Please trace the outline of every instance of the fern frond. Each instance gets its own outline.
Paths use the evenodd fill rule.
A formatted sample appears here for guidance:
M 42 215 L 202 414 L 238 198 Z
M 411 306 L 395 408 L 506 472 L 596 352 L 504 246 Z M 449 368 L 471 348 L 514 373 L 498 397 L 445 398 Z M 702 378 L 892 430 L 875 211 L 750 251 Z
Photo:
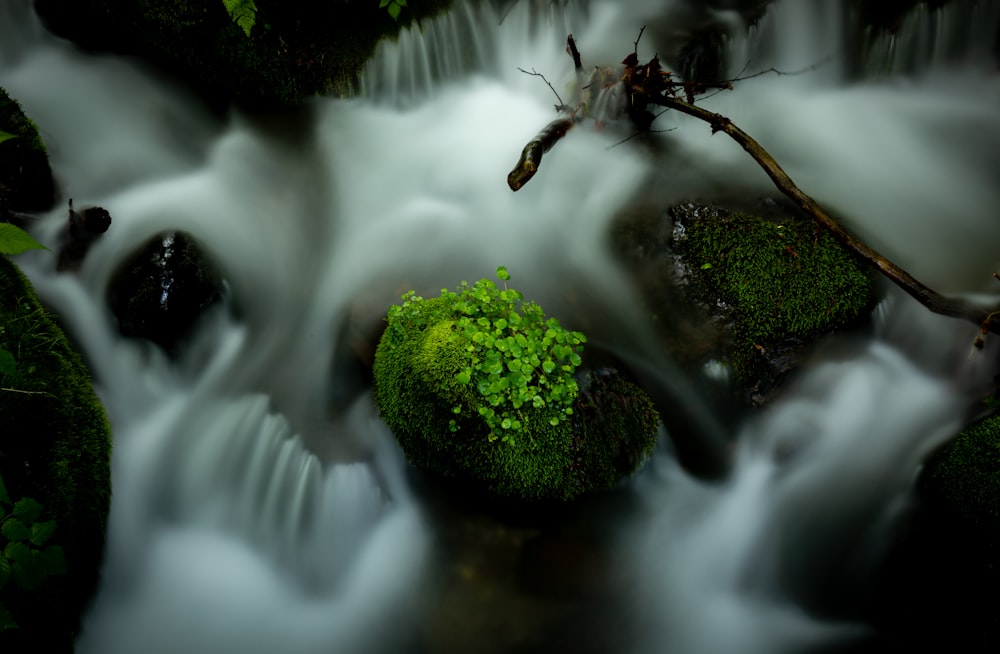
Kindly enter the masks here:
M 249 37 L 252 29 L 256 22 L 256 16 L 257 8 L 253 0 L 222 0 L 227 11 L 235 23 L 244 30 L 245 34 Z

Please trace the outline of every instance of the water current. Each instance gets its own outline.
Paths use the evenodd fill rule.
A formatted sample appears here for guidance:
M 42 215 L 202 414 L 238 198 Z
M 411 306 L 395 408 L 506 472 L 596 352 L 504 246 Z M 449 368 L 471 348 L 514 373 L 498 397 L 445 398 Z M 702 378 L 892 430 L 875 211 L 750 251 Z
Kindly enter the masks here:
M 893 290 L 877 310 L 871 336 L 834 341 L 776 403 L 732 429 L 714 417 L 662 350 L 638 308 L 639 292 L 607 245 L 609 226 L 622 209 L 721 194 L 770 195 L 770 182 L 738 146 L 686 116 L 662 115 L 653 141 L 619 143 L 629 131 L 576 129 L 548 155 L 536 179 L 516 194 L 504 182 L 524 143 L 554 116 L 552 92 L 532 68 L 562 89 L 573 73 L 564 38 L 573 32 L 587 63 L 615 63 L 636 46 L 642 58 L 676 51 L 691 30 L 708 24 L 726 33 L 729 75 L 779 70 L 747 80 L 704 102 L 756 137 L 804 189 L 878 249 L 942 292 L 997 297 L 1000 192 L 1000 79 L 993 53 L 1000 11 L 994 3 L 955 2 L 944 12 L 922 8 L 910 14 L 895 35 L 869 40 L 846 2 L 783 0 L 749 28 L 736 11 L 680 0 L 522 2 L 506 7 L 457 1 L 453 12 L 380 47 L 356 99 L 318 99 L 300 110 L 264 119 L 235 110 L 220 118 L 188 90 L 135 60 L 80 52 L 43 31 L 24 0 L 0 6 L 0 82 L 38 123 L 64 197 L 108 208 L 115 221 L 76 275 L 57 274 L 51 254 L 31 253 L 18 258 L 47 304 L 61 316 L 90 366 L 114 428 L 113 499 L 103 580 L 78 642 L 80 654 L 545 651 L 580 650 L 583 632 L 593 650 L 701 654 L 802 652 L 865 638 L 871 630 L 851 612 L 881 560 L 895 518 L 905 508 L 922 458 L 969 420 L 975 395 L 995 371 L 997 343 L 972 353 L 976 326 L 933 316 Z M 646 363 L 661 391 L 689 409 L 702 431 L 733 441 L 733 470 L 723 481 L 701 481 L 677 465 L 667 436 L 652 463 L 619 493 L 628 511 L 586 503 L 567 512 L 600 533 L 600 551 L 562 575 L 531 567 L 542 588 L 471 579 L 494 566 L 481 534 L 456 554 L 454 533 L 478 517 L 417 484 L 373 407 L 364 378 L 344 364 L 353 335 L 367 333 L 407 287 L 429 292 L 486 276 L 506 264 L 518 288 L 568 325 L 593 325 L 592 340 Z M 180 360 L 118 335 L 104 299 L 113 271 L 145 240 L 163 230 L 186 230 L 203 243 L 229 282 L 229 306 L 208 316 Z M 35 224 L 36 237 L 52 241 L 66 215 L 62 205 Z M 538 526 L 500 538 L 532 537 L 543 553 L 552 542 Z

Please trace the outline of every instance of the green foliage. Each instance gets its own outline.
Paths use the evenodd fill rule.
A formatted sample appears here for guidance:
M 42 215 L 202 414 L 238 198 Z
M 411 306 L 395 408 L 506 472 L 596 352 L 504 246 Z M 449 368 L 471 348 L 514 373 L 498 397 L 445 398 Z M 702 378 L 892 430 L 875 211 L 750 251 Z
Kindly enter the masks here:
M 710 217 L 685 222 L 685 237 L 678 245 L 705 285 L 705 300 L 712 303 L 721 300 L 732 308 L 735 325 L 734 347 L 731 355 L 738 373 L 745 379 L 756 349 L 765 348 L 782 339 L 811 337 L 842 327 L 857 319 L 870 302 L 872 283 L 870 272 L 847 250 L 809 220 L 791 220 L 781 224 L 751 215 L 721 212 Z
M 245 33 L 248 38 L 252 29 L 256 23 L 257 8 L 253 0 L 221 0 L 232 19 Z
M 12 139 L 17 138 L 17 134 L 13 134 L 0 130 L 0 144 L 8 140 Z
M 380 8 L 385 8 L 389 14 L 394 20 L 398 21 L 402 8 L 407 6 L 406 0 L 380 0 Z
M 455 293 L 442 288 L 440 300 L 453 315 L 454 320 L 427 313 L 423 300 L 412 291 L 402 295 L 403 303 L 390 308 L 388 314 L 390 328 L 428 331 L 417 361 L 424 361 L 423 369 L 431 372 L 425 380 L 428 384 L 439 386 L 454 403 L 451 410 L 457 416 L 470 414 L 485 423 L 489 439 L 511 443 L 532 424 L 543 422 L 554 428 L 573 414 L 572 406 L 578 390 L 573 374 L 581 362 L 582 347 L 586 340 L 582 333 L 565 330 L 554 317 L 546 319 L 541 308 L 536 303 L 524 300 L 521 292 L 506 287 L 507 271 L 502 267 L 497 270 L 498 278 L 505 282 L 502 290 L 485 277 L 470 287 L 465 281 Z M 460 430 L 460 421 L 454 418 L 449 421 L 449 431 Z M 438 362 L 443 357 L 450 364 L 442 370 Z
M 36 591 L 49 577 L 67 573 L 67 567 L 64 553 L 59 545 L 47 545 L 57 528 L 53 520 L 42 520 L 43 506 L 33 498 L 25 497 L 12 501 L 0 475 L 0 594 L 12 582 L 20 589 L 26 591 Z M 0 599 L 0 631 L 19 628 L 10 611 Z
M 48 248 L 37 241 L 22 229 L 12 224 L 6 223 L 0 223 L 0 255 L 16 255 L 34 249 L 43 249 L 48 250 Z

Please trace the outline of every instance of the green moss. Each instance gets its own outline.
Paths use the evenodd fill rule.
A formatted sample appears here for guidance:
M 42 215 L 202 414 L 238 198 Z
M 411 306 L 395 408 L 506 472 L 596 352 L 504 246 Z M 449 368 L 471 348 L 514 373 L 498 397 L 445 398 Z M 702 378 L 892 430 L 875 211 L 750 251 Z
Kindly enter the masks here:
M 685 238 L 676 244 L 703 283 L 702 300 L 711 304 L 720 300 L 733 308 L 734 334 L 730 355 L 739 378 L 746 380 L 753 378 L 758 352 L 787 339 L 808 339 L 843 327 L 857 320 L 870 305 L 872 294 L 872 274 L 853 255 L 808 219 L 790 219 L 780 223 L 740 213 L 711 212 L 700 218 L 685 222 Z
M 964 431 L 935 454 L 928 462 L 922 475 L 921 486 L 924 493 L 933 504 L 962 519 L 972 526 L 990 533 L 995 537 L 1000 536 L 1000 416 L 994 416 L 977 423 Z
M 73 641 L 83 607 L 96 588 L 110 500 L 110 427 L 86 369 L 51 316 L 40 305 L 29 282 L 10 260 L 0 255 L 0 347 L 14 355 L 15 372 L 0 375 L 0 407 L 0 470 L 11 498 L 32 497 L 45 507 L 47 519 L 56 520 L 57 532 L 51 541 L 64 549 L 70 574 L 51 578 L 35 593 L 20 593 L 9 584 L 0 595 L 0 600 L 9 607 L 23 630 L 0 633 L 0 651 L 29 651 L 19 648 L 29 641 L 36 650 L 40 640 L 64 650 Z
M 0 221 L 8 221 L 10 212 L 31 212 L 48 210 L 54 204 L 55 186 L 45 147 L 35 123 L 25 115 L 20 105 L 0 87 L 0 130 L 15 137 L 0 141 Z
M 649 457 L 656 440 L 659 418 L 646 394 L 611 371 L 599 378 L 592 372 L 574 374 L 582 336 L 562 329 L 555 320 L 545 319 L 537 305 L 521 301 L 521 295 L 511 289 L 500 291 L 485 279 L 475 284 L 426 300 L 409 293 L 387 313 L 387 326 L 376 352 L 374 364 L 375 399 L 382 417 L 396 437 L 409 461 L 419 468 L 483 489 L 492 496 L 522 500 L 568 500 L 591 490 L 613 487 Z

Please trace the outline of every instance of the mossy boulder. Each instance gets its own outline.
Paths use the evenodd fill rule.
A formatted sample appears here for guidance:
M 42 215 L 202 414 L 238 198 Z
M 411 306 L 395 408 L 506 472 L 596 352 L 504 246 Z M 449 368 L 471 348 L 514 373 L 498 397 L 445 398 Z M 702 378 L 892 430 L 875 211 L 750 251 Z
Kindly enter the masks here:
M 222 0 L 35 0 L 34 7 L 49 30 L 88 49 L 138 55 L 171 71 L 221 103 L 233 101 L 246 106 L 292 106 L 316 95 L 348 95 L 356 89 L 359 73 L 380 39 L 397 34 L 401 24 L 436 13 L 450 4 L 449 0 L 420 0 L 403 9 L 397 23 L 376 0 L 352 0 L 345 2 L 288 2 L 284 0 L 255 0 L 255 9 L 249 34 L 230 17 Z
M 995 591 L 1000 581 L 1000 415 L 995 415 L 970 426 L 941 447 L 927 460 L 917 482 L 917 511 L 911 513 L 890 553 L 878 592 L 871 600 L 878 626 L 892 636 L 893 652 L 915 651 L 994 652 L 1000 639 L 1000 602 Z
M 724 348 L 737 377 L 760 400 L 764 400 L 787 372 L 795 368 L 800 357 L 817 338 L 854 326 L 865 320 L 873 304 L 873 273 L 852 253 L 809 219 L 786 213 L 779 219 L 689 204 L 676 206 L 670 211 L 674 224 L 670 246 L 684 269 L 689 295 L 706 309 L 730 336 Z
M 67 572 L 33 579 L 30 571 L 17 570 L 20 555 L 13 550 L 22 545 L 34 549 L 34 545 L 16 544 L 17 534 L 7 521 L 0 536 L 0 561 L 14 562 L 12 573 L 0 590 L 0 604 L 19 628 L 0 630 L 0 652 L 71 651 L 83 609 L 96 588 L 103 550 L 110 499 L 110 427 L 87 370 L 53 318 L 41 306 L 28 280 L 11 260 L 0 255 L 0 389 L 0 472 L 7 495 L 13 502 L 30 497 L 43 508 L 35 523 L 54 522 L 55 531 L 44 545 L 62 548 Z M 23 588 L 25 578 L 33 588 Z
M 55 203 L 55 184 L 48 160 L 46 148 L 39 135 L 37 125 L 27 117 L 16 100 L 10 97 L 4 89 L 0 87 L 0 222 L 10 222 L 13 212 L 38 212 L 50 209 Z
M 581 355 L 585 338 L 581 333 L 568 331 L 513 289 L 500 290 L 485 278 L 472 286 L 464 284 L 454 293 L 443 289 L 440 297 L 425 300 L 411 292 L 388 312 L 386 329 L 377 348 L 373 367 L 376 404 L 411 464 L 496 498 L 520 501 L 566 501 L 593 490 L 612 488 L 649 458 L 658 433 L 659 417 L 646 393 L 612 369 L 583 369 Z
M 977 423 L 962 432 L 938 451 L 927 463 L 921 477 L 921 490 L 928 501 L 939 511 L 951 514 L 1000 543 L 1000 416 L 994 416 Z

